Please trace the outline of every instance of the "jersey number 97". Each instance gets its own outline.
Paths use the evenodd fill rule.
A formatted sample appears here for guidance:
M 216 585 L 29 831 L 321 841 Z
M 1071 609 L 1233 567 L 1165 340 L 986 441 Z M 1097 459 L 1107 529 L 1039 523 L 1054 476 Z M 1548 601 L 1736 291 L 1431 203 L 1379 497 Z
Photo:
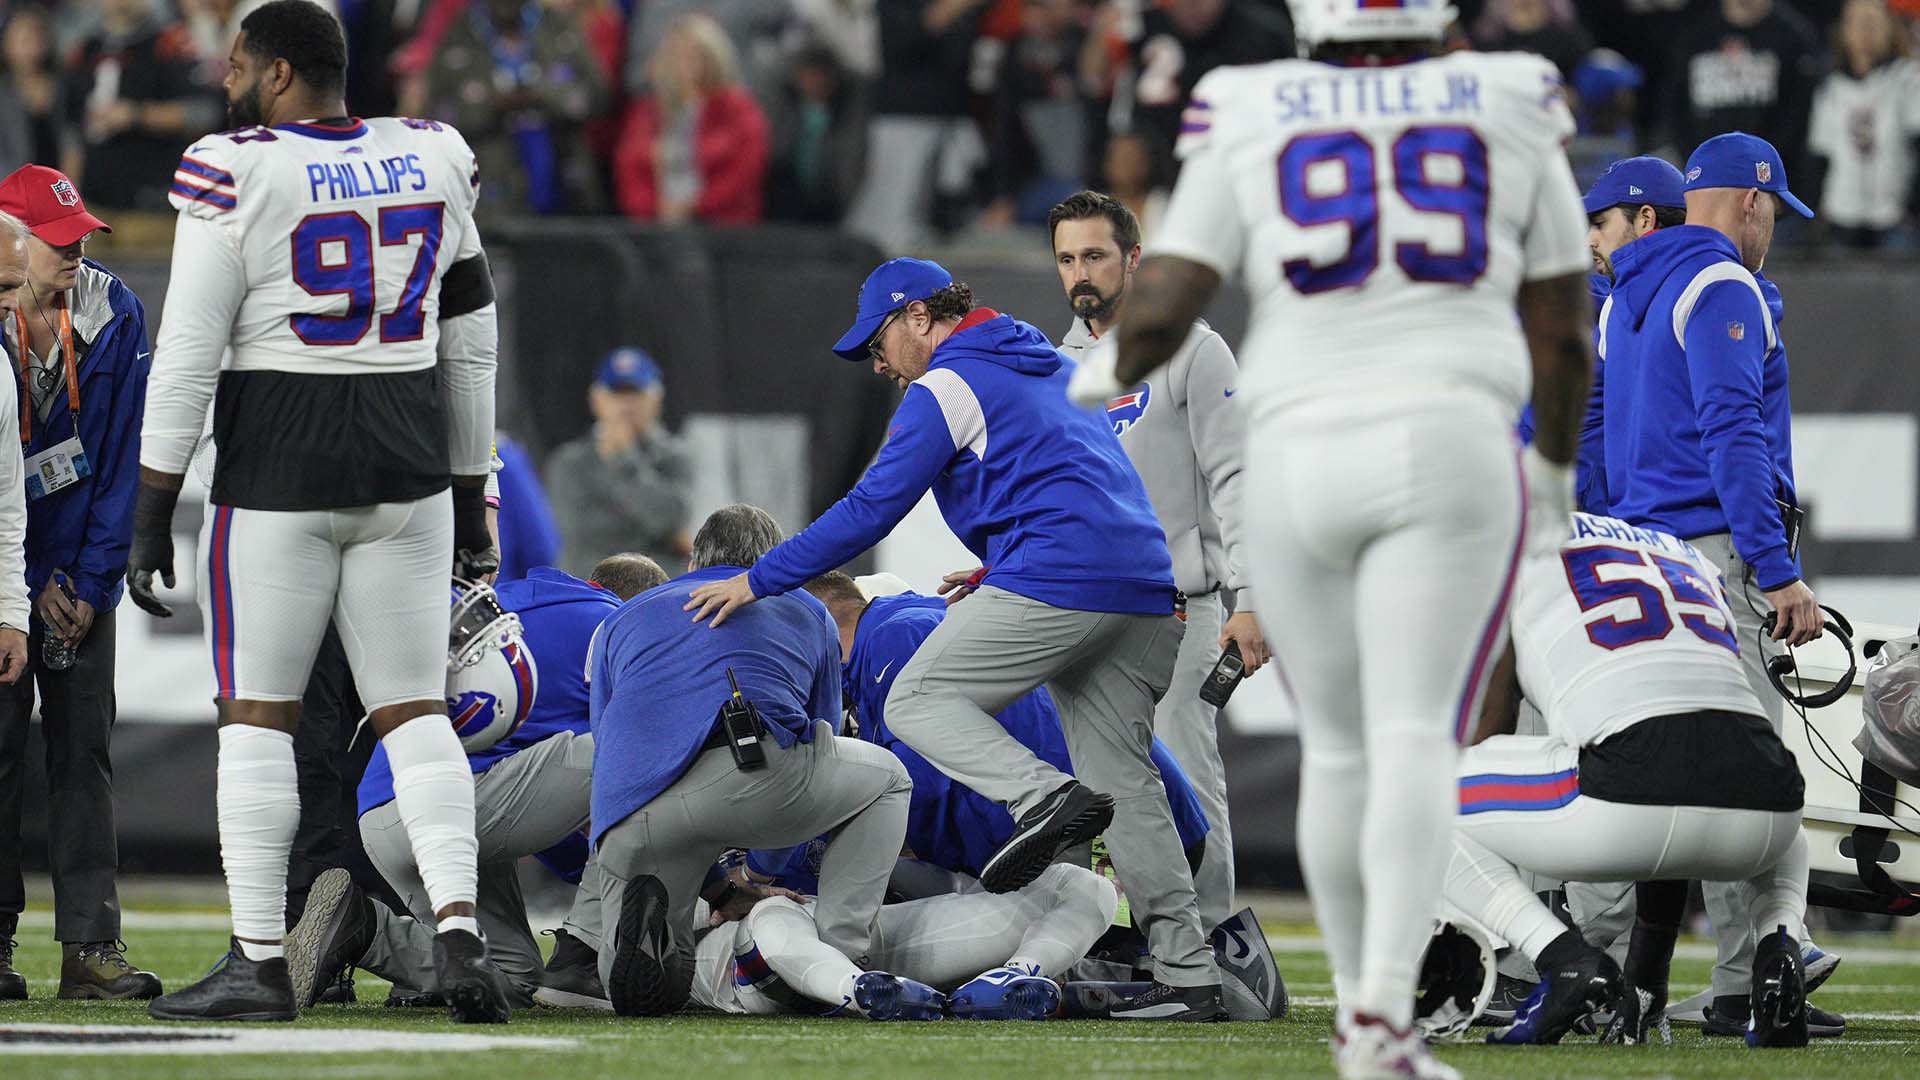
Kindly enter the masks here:
M 289 321 L 294 333 L 307 345 L 342 346 L 358 344 L 371 328 L 379 300 L 376 295 L 375 248 L 372 227 L 359 212 L 341 211 L 306 216 L 292 233 L 291 248 L 294 281 L 313 297 L 347 296 L 348 304 L 345 315 L 294 314 Z M 444 203 L 381 207 L 378 212 L 379 248 L 410 246 L 416 234 L 420 239 L 412 266 L 393 311 L 379 315 L 379 340 L 384 343 L 420 340 L 424 336 L 426 295 L 436 266 L 443 233 Z
M 1380 185 L 1375 148 L 1365 137 L 1351 130 L 1295 136 L 1282 150 L 1278 160 L 1280 208 L 1289 220 L 1304 227 L 1344 224 L 1351 230 L 1348 251 L 1334 263 L 1319 265 L 1304 257 L 1283 262 L 1284 273 L 1295 289 L 1305 295 L 1361 285 L 1377 270 L 1383 257 L 1380 230 Z M 1489 194 L 1488 150 L 1478 134 L 1468 126 L 1434 125 L 1409 128 L 1393 143 L 1389 183 L 1403 201 L 1415 211 L 1459 218 L 1464 241 L 1458 253 L 1437 252 L 1425 240 L 1392 241 L 1392 258 L 1411 281 L 1469 286 L 1486 271 L 1488 260 L 1487 225 Z M 1317 195 L 1309 190 L 1308 169 L 1321 163 L 1338 163 L 1345 173 L 1341 190 Z M 1427 173 L 1429 158 L 1456 158 L 1461 175 L 1457 183 L 1436 183 Z

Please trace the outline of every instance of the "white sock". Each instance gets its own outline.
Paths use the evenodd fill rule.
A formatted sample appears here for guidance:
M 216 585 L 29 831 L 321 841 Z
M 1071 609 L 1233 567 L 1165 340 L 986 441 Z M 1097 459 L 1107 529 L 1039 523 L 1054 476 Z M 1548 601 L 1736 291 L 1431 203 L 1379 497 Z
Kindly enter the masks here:
M 1028 974 L 1059 978 L 1088 952 L 1112 922 L 1119 900 L 1113 883 L 1083 866 L 1058 863 L 1048 867 L 1037 880 L 1016 894 L 1030 921 L 1017 949 L 1006 965 Z
M 286 876 L 288 858 L 300 816 L 297 775 L 292 736 L 272 729 L 241 724 L 230 724 L 218 727 L 217 818 L 234 935 L 242 940 L 242 950 L 249 960 L 262 960 L 283 955 L 281 943 L 285 934 Z
M 396 808 L 404 825 L 431 908 L 437 913 L 453 903 L 475 903 L 477 891 L 477 850 L 473 778 L 469 763 L 446 715 L 424 715 L 408 720 L 382 739 L 392 767 Z M 449 929 L 444 921 L 436 929 Z
M 747 916 L 748 931 L 768 966 L 785 983 L 798 992 L 831 1008 L 852 1003 L 855 983 L 862 970 L 842 953 L 821 941 L 811 912 L 790 900 L 778 897 L 758 902 Z
M 1359 833 L 1359 849 L 1368 854 L 1361 866 L 1365 911 L 1360 981 L 1352 1003 L 1356 1011 L 1378 1016 L 1402 1032 L 1411 1025 L 1420 958 L 1440 909 L 1440 896 L 1446 879 L 1457 799 L 1455 760 L 1458 748 L 1444 727 L 1406 724 L 1391 727 L 1374 723 L 1367 733 L 1368 766 L 1373 782 L 1367 786 L 1365 813 Z
M 477 937 L 480 935 L 476 916 L 450 916 L 439 920 L 437 928 L 439 932 L 464 931 Z
M 1338 744 L 1334 738 L 1308 736 L 1304 741 L 1296 830 L 1298 856 L 1317 925 L 1321 930 L 1340 1005 L 1352 1009 L 1351 997 L 1359 991 L 1365 894 L 1362 880 L 1356 824 L 1362 819 L 1369 774 L 1358 745 Z

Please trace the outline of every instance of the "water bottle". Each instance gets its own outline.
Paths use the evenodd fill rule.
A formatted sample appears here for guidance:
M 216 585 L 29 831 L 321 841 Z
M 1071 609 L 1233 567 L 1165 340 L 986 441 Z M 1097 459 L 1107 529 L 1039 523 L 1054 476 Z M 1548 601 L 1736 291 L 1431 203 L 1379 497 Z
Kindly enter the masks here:
M 49 629 L 43 631 L 42 661 L 45 667 L 52 671 L 64 671 L 70 669 L 76 661 L 77 644 L 70 643 Z M 77 600 L 77 596 L 65 574 L 58 574 L 48 584 L 59 587 L 69 601 Z

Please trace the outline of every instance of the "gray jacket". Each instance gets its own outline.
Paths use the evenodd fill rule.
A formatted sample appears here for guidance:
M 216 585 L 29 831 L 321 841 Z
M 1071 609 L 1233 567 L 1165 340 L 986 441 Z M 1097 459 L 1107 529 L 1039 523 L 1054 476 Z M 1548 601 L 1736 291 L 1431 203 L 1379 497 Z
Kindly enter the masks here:
M 601 457 L 592 433 L 554 448 L 544 466 L 545 485 L 563 538 L 562 569 L 585 579 L 600 559 L 624 551 L 637 551 L 655 559 L 672 576 L 682 571 L 685 557 L 668 549 L 671 536 L 687 527 L 690 508 L 691 465 L 679 441 L 661 431 L 610 460 Z
M 1256 610 L 1248 578 L 1240 528 L 1240 483 L 1245 427 L 1240 403 L 1234 397 L 1238 373 L 1234 357 L 1224 340 L 1203 321 L 1198 321 L 1162 374 L 1109 406 L 1108 412 L 1125 449 L 1141 477 L 1167 537 L 1178 589 L 1192 597 L 1224 587 L 1231 593 L 1234 611 Z M 1097 339 L 1084 320 L 1076 318 L 1058 348 L 1077 361 Z

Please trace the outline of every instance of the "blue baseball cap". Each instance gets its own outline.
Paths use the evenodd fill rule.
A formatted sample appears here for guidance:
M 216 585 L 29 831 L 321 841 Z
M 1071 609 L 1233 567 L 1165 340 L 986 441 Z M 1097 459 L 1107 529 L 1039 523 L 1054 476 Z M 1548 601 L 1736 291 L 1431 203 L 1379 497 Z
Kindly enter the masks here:
M 913 301 L 923 301 L 953 283 L 951 273 L 933 261 L 901 257 L 884 262 L 867 277 L 861 289 L 856 320 L 853 325 L 833 346 L 833 351 L 844 359 L 857 362 L 865 359 L 867 345 L 888 316 Z
M 605 357 L 597 368 L 593 383 L 595 387 L 611 390 L 644 391 L 660 385 L 663 380 L 659 366 L 648 354 L 636 347 L 621 347 L 613 350 Z
M 1684 208 L 1683 179 L 1680 171 L 1667 161 L 1653 156 L 1642 156 L 1615 161 L 1599 176 L 1584 197 L 1583 204 L 1587 215 L 1594 215 L 1612 207 L 1649 205 L 1658 208 Z
M 1684 177 L 1684 190 L 1691 191 L 1715 188 L 1759 189 L 1775 194 L 1802 217 L 1813 218 L 1814 212 L 1788 190 L 1786 173 L 1779 153 L 1768 141 L 1753 135 L 1736 131 L 1713 137 L 1700 144 L 1689 157 Z

